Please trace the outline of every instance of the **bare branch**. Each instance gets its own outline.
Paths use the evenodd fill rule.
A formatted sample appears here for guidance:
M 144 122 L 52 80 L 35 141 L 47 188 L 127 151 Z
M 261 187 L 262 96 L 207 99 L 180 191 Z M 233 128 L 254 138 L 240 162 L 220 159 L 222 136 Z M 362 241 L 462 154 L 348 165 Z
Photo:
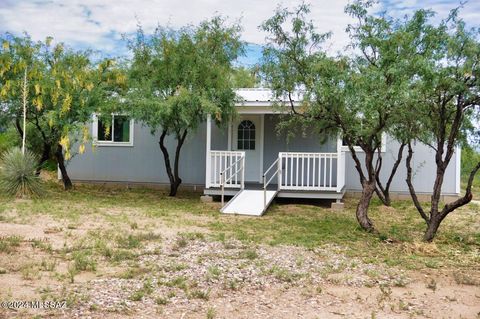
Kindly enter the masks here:
M 480 168 L 480 163 L 479 161 L 471 172 L 467 183 L 466 192 L 464 196 L 460 198 L 453 202 L 446 204 L 443 209 L 440 215 L 442 219 L 444 218 L 451 212 L 458 208 L 467 204 L 472 200 L 473 196 L 472 192 L 471 192 L 473 181 L 475 177 L 476 174 Z
M 406 180 L 409 190 L 410 193 L 415 206 L 421 216 L 427 223 L 428 224 L 429 223 L 429 219 L 424 210 L 421 204 L 418 199 L 417 195 L 412 182 L 412 172 L 411 161 L 413 156 L 413 152 L 411 144 L 409 141 L 408 146 L 408 155 L 406 161 L 407 172 L 407 176 Z

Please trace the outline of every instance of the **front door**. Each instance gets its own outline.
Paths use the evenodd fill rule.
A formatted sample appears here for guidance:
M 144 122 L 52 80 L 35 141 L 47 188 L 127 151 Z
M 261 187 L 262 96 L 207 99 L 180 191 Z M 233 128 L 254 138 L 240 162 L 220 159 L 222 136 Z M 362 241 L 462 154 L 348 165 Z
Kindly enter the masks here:
M 245 181 L 250 182 L 261 182 L 262 178 L 263 168 L 263 126 L 262 115 L 240 115 L 238 119 L 233 123 L 232 130 L 232 146 L 233 150 L 244 151 L 245 153 Z

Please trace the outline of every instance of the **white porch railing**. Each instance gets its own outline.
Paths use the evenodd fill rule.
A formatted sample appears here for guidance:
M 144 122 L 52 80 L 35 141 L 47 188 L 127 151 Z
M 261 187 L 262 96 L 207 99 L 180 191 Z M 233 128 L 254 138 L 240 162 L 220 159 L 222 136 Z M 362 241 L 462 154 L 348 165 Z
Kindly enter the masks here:
M 240 189 L 243 190 L 244 188 L 244 183 L 245 161 L 245 156 L 243 155 L 220 172 L 221 180 L 221 199 L 222 209 L 224 206 L 225 185 L 230 182 L 236 179 L 240 176 Z
M 344 152 L 334 153 L 311 153 L 289 152 L 281 152 L 279 155 L 279 166 L 282 172 L 279 175 L 279 190 L 318 191 L 335 191 L 339 192 L 343 189 L 345 180 L 345 157 Z
M 294 152 L 280 152 L 277 159 L 273 162 L 263 175 L 264 202 L 266 202 L 266 191 L 269 184 L 277 182 L 277 190 L 310 191 L 328 191 L 341 192 L 345 185 L 345 152 L 341 152 L 335 153 L 316 153 Z M 236 188 L 243 189 L 245 184 L 245 152 L 237 151 L 209 151 L 208 162 L 207 162 L 209 174 L 209 187 L 215 187 L 222 188 L 222 193 L 224 188 Z
M 209 187 L 221 187 L 230 188 L 243 188 L 244 184 L 245 152 L 238 151 L 219 151 L 214 150 L 210 151 L 207 160 L 207 166 L 210 165 L 206 172 L 210 171 Z
M 337 184 L 336 191 L 340 193 L 343 189 L 345 185 L 345 170 L 346 164 L 345 166 L 346 157 L 346 153 L 341 151 L 340 150 L 338 154 L 337 167 Z

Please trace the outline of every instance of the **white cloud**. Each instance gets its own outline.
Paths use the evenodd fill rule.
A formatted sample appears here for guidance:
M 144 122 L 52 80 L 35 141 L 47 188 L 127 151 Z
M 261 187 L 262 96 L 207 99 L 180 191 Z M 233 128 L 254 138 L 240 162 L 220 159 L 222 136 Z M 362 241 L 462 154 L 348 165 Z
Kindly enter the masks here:
M 35 1 L 21 0 L 0 0 L 0 30 L 16 33 L 27 32 L 36 40 L 41 40 L 50 35 L 56 39 L 78 47 L 89 47 L 113 54 L 124 50 L 125 46 L 121 41 L 121 34 L 135 32 L 139 20 L 147 32 L 152 31 L 158 24 L 176 27 L 199 22 L 216 14 L 227 16 L 232 19 L 242 18 L 244 28 L 243 37 L 245 41 L 260 44 L 264 42 L 265 34 L 258 30 L 258 25 L 272 15 L 278 4 L 277 0 L 270 1 L 242 0 L 143 0 L 139 1 L 123 0 L 39 0 Z M 332 52 L 342 50 L 349 38 L 345 33 L 346 26 L 353 20 L 343 12 L 348 0 L 317 0 L 312 2 L 312 17 L 316 24 L 318 32 L 333 31 L 333 36 L 328 44 Z M 385 0 L 377 9 L 393 9 L 389 12 L 399 16 L 411 12 L 413 8 L 432 7 L 444 17 L 450 9 L 458 5 L 455 1 L 435 0 L 426 1 L 414 0 L 403 1 L 397 0 Z M 469 22 L 476 23 L 480 20 L 480 4 L 470 1 L 462 12 L 462 16 Z M 284 1 L 283 5 L 294 6 L 301 1 Z
M 152 30 L 159 24 L 164 25 L 168 24 L 174 27 L 197 23 L 216 14 L 227 16 L 233 20 L 241 18 L 244 28 L 243 37 L 245 41 L 260 44 L 264 42 L 265 35 L 258 30 L 258 25 L 272 15 L 278 1 L 264 1 L 246 0 L 242 1 L 222 0 L 183 1 L 161 0 L 150 1 L 110 0 L 72 0 L 68 1 L 58 0 L 51 1 L 26 1 L 6 2 L 0 5 L 0 28 L 5 31 L 20 33 L 24 31 L 28 32 L 34 39 L 39 40 L 51 35 L 58 41 L 85 46 L 90 46 L 101 50 L 110 51 L 117 47 L 116 41 L 120 40 L 121 34 L 135 32 L 137 25 L 137 18 L 147 32 Z M 334 31 L 334 37 L 332 47 L 340 50 L 347 40 L 344 30 L 350 18 L 342 12 L 347 0 L 335 1 L 320 0 L 312 4 L 312 16 L 317 24 L 319 32 Z M 298 3 L 289 1 L 287 5 L 292 6 Z

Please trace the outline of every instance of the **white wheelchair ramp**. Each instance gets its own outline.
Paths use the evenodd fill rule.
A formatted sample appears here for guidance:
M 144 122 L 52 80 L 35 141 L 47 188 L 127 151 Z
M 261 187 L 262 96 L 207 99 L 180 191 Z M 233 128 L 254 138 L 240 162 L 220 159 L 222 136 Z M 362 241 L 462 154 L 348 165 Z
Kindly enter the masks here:
M 261 216 L 266 210 L 278 192 L 275 190 L 266 191 L 266 206 L 265 203 L 265 195 L 263 190 L 249 190 L 243 189 L 226 204 L 221 210 L 222 213 L 229 214 L 235 214 L 255 216 Z

